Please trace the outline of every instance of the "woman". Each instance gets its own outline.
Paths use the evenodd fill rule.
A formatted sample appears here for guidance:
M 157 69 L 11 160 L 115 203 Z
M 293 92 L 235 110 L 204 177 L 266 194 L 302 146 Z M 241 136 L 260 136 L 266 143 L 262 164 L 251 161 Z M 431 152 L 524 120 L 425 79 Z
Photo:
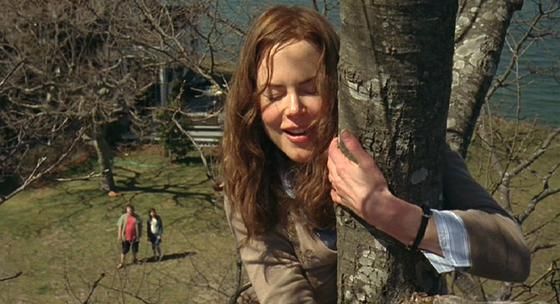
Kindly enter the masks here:
M 149 216 L 147 222 L 147 233 L 148 241 L 152 244 L 153 258 L 154 261 L 161 261 L 163 257 L 161 248 L 161 244 L 163 231 L 163 223 L 161 217 L 157 213 L 155 208 L 151 208 L 149 212 Z
M 337 119 L 337 68 L 339 43 L 335 31 L 323 17 L 314 11 L 302 8 L 277 6 L 265 11 L 255 22 L 248 33 L 233 80 L 226 107 L 223 147 L 224 188 L 226 196 L 226 214 L 238 243 L 240 255 L 260 303 L 336 303 L 336 240 L 334 203 L 348 207 L 363 219 L 407 246 L 420 249 L 439 273 L 463 267 L 475 274 L 501 280 L 524 281 L 529 271 L 529 255 L 518 227 L 507 214 L 470 176 L 461 158 L 447 150 L 444 181 L 445 209 L 454 211 L 426 210 L 396 197 L 389 191 L 385 179 L 372 158 L 364 151 L 356 138 L 348 132 L 342 132 L 340 139 L 336 137 Z M 341 139 L 357 161 L 353 163 L 343 155 L 337 143 Z

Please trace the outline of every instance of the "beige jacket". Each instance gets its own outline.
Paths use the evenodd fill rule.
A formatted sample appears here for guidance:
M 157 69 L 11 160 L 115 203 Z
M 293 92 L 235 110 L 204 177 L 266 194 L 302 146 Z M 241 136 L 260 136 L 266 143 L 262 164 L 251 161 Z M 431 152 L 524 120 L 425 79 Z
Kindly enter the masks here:
M 232 212 L 226 199 L 226 214 L 237 241 L 241 258 L 260 303 L 264 304 L 275 303 L 336 303 L 336 279 L 337 253 L 329 248 L 303 225 L 302 221 L 290 221 L 289 227 L 279 227 L 261 239 L 246 241 L 246 228 L 239 214 Z M 528 275 L 530 266 L 530 255 L 518 226 L 509 216 L 469 174 L 463 161 L 459 155 L 449 150 L 446 153 L 446 164 L 443 177 L 445 202 L 443 209 L 452 210 L 464 221 L 469 237 L 472 266 L 469 273 L 493 279 L 508 281 L 524 281 Z

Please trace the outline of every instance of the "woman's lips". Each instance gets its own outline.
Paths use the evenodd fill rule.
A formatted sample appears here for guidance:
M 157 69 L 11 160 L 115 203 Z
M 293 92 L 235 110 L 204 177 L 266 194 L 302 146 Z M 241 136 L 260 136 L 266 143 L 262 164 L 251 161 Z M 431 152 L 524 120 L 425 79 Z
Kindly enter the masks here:
M 309 135 L 307 130 L 301 129 L 287 129 L 283 131 L 287 138 L 290 142 L 298 144 L 307 143 L 311 141 L 311 139 Z

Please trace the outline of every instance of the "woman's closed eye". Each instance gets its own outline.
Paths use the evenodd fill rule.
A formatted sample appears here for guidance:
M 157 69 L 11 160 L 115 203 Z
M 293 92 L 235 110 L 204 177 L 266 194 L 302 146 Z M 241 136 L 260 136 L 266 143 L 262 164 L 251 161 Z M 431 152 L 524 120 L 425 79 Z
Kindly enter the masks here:
M 299 94 L 304 95 L 313 95 L 313 96 L 318 94 L 318 90 L 315 81 L 315 79 L 311 79 L 307 81 L 306 81 L 301 84 L 300 85 L 298 89 L 299 93 Z
M 263 92 L 263 96 L 271 102 L 278 101 L 285 97 L 288 92 L 286 88 L 281 86 L 271 85 Z M 314 79 L 309 79 L 297 85 L 296 90 L 298 95 L 303 96 L 314 96 L 318 95 L 318 90 Z
M 284 90 L 274 89 L 267 89 L 263 94 L 263 96 L 272 102 L 277 101 L 283 98 L 286 93 Z

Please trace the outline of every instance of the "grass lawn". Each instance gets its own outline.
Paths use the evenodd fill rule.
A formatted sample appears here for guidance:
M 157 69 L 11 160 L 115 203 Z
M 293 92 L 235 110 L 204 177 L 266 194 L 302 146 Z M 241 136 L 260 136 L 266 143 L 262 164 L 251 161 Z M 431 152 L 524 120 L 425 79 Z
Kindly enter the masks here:
M 97 180 L 56 183 L 23 192 L 0 207 L 0 241 L 2 248 L 0 255 L 0 279 L 22 272 L 18 278 L 0 282 L 0 303 L 82 303 L 87 297 L 94 282 L 103 275 L 89 303 L 225 303 L 232 291 L 235 274 L 235 247 L 222 210 L 214 205 L 215 196 L 202 167 L 197 164 L 172 164 L 157 149 L 153 148 L 123 155 L 115 160 L 116 183 L 125 188 L 118 197 L 109 197 L 98 189 Z M 116 270 L 121 247 L 117 239 L 116 222 L 127 203 L 132 203 L 145 222 L 149 207 L 156 207 L 164 222 L 163 249 L 165 257 L 161 262 L 146 262 L 129 266 L 122 270 Z M 146 260 L 152 253 L 144 231 L 138 258 Z

